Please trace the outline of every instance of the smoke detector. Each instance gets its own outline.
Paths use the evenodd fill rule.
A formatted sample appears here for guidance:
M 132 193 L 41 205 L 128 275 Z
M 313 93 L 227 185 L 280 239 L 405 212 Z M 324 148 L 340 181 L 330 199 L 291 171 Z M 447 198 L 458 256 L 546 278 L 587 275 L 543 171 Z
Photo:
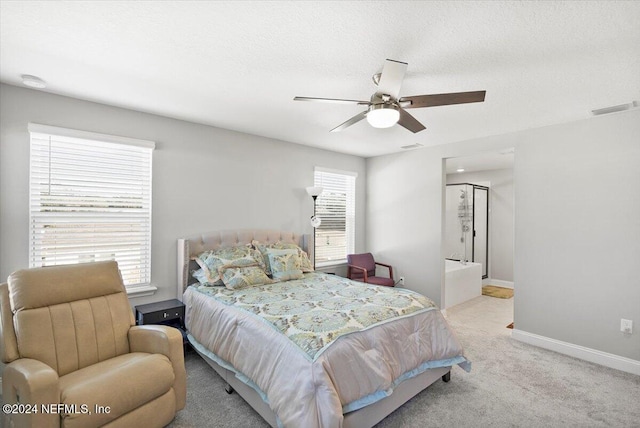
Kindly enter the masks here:
M 46 85 L 45 81 L 40 78 L 36 76 L 30 75 L 26 75 L 26 74 L 21 76 L 22 80 L 22 83 L 26 86 L 28 86 L 33 88 L 42 89 L 46 87 Z

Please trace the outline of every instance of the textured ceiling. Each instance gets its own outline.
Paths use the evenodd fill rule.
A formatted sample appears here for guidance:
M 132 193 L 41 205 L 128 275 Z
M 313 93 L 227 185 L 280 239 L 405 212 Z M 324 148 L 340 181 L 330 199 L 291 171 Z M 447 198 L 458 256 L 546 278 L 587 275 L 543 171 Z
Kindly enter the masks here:
M 587 118 L 592 109 L 640 100 L 640 1 L 538 2 L 411 2 L 391 1 L 244 2 L 112 1 L 106 2 L 2 1 L 0 7 L 0 81 L 19 86 L 21 74 L 34 74 L 48 82 L 45 91 L 366 157 L 401 151 L 400 147 L 417 143 L 429 146 Z M 370 75 L 380 71 L 386 57 L 409 63 L 400 96 L 487 89 L 486 102 L 410 110 L 428 129 L 415 135 L 403 128 L 375 129 L 363 121 L 337 134 L 328 131 L 362 110 L 359 106 L 293 102 L 293 96 L 366 99 L 376 90 Z

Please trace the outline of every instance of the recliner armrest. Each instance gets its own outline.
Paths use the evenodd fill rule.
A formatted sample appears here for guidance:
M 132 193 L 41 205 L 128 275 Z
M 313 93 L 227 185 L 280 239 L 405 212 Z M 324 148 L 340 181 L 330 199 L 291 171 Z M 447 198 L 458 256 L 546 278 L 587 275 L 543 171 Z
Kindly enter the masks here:
M 60 402 L 59 391 L 59 378 L 57 373 L 49 366 L 38 360 L 23 358 L 14 361 L 5 366 L 2 377 L 3 403 L 8 404 L 20 404 L 27 405 L 26 409 L 32 411 L 29 413 L 19 408 L 17 412 L 4 412 L 4 426 L 11 427 L 42 427 L 47 428 L 60 426 L 60 415 L 55 413 L 43 413 L 40 405 L 55 404 Z M 37 411 L 29 407 L 36 404 Z
M 184 408 L 186 403 L 186 371 L 184 361 L 183 338 L 181 332 L 177 329 L 172 327 L 160 325 L 144 325 L 142 326 L 132 326 L 129 331 L 128 335 L 131 352 L 144 352 L 154 354 L 163 354 L 171 361 L 175 375 L 174 390 L 176 394 L 176 410 L 180 410 Z

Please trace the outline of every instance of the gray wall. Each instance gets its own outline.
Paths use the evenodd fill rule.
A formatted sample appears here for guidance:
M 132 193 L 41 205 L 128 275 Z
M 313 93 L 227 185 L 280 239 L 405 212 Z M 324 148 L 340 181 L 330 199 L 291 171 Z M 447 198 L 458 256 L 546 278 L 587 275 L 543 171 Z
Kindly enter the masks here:
M 440 302 L 443 283 L 442 213 L 445 177 L 443 170 L 444 159 L 515 147 L 514 178 L 515 210 L 515 244 L 514 277 L 516 288 L 514 307 L 515 325 L 519 330 L 640 361 L 640 334 L 624 335 L 619 330 L 621 317 L 640 323 L 640 283 L 637 266 L 640 255 L 640 167 L 640 110 L 636 110 L 592 118 L 576 122 L 367 159 L 367 245 L 369 250 L 385 254 L 385 258 L 398 266 L 398 276 L 405 275 L 407 287 L 419 291 Z
M 304 189 L 313 184 L 314 165 L 357 172 L 356 189 L 356 251 L 365 249 L 365 196 L 366 174 L 364 159 L 300 145 L 69 98 L 2 84 L 0 90 L 0 277 L 5 278 L 14 270 L 28 267 L 28 197 L 29 145 L 28 122 L 156 141 L 153 166 L 152 283 L 160 289 L 154 296 L 131 299 L 135 305 L 174 297 L 176 284 L 176 241 L 179 237 L 220 229 L 247 228 L 270 228 L 312 233 L 309 219 L 313 210 L 312 201 Z
M 513 169 L 499 169 L 450 174 L 448 174 L 446 180 L 447 184 L 456 183 L 464 183 L 481 184 L 485 182 L 490 182 L 489 201 L 489 278 L 504 281 L 513 282 L 514 225 Z

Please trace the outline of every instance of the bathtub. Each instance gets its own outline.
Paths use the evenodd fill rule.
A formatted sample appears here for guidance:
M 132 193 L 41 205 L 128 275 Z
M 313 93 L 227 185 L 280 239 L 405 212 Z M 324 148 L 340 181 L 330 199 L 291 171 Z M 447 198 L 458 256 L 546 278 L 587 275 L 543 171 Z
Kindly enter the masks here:
M 476 297 L 482 295 L 482 264 L 478 263 L 469 263 L 463 264 L 457 261 L 445 260 L 445 282 L 444 305 L 445 309 Z

